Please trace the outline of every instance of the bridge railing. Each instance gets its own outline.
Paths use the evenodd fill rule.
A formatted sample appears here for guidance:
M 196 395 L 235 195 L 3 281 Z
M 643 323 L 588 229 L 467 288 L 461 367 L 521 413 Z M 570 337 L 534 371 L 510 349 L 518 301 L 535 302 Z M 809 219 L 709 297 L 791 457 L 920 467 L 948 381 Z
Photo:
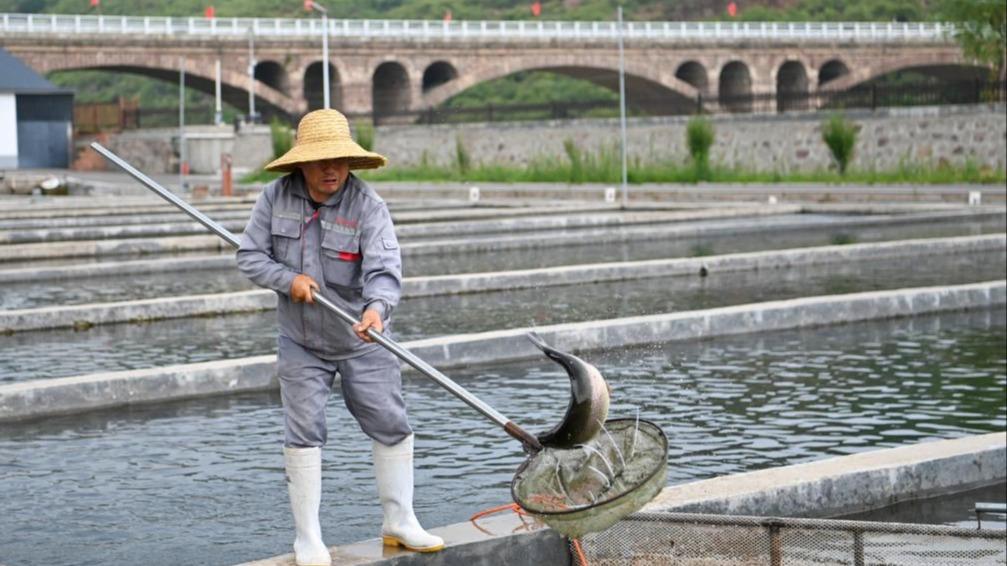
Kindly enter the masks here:
M 0 32 L 6 34 L 95 35 L 154 35 L 184 38 L 204 38 L 239 39 L 252 35 L 265 38 L 293 39 L 319 36 L 324 32 L 320 19 L 263 18 L 192 18 L 3 13 L 0 17 Z M 758 39 L 816 42 L 852 41 L 879 43 L 934 42 L 949 41 L 953 31 L 951 24 L 908 22 L 625 22 L 623 29 L 624 38 L 654 41 L 742 41 Z M 354 39 L 371 38 L 438 40 L 567 40 L 585 41 L 614 40 L 618 35 L 617 23 L 609 21 L 463 21 L 415 20 L 363 20 L 329 19 L 329 37 Z

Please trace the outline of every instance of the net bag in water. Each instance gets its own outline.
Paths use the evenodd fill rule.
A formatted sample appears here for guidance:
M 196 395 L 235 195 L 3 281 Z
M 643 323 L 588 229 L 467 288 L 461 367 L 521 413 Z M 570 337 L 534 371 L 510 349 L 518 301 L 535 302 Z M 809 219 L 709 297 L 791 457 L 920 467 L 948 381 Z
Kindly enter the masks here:
M 603 531 L 627 515 L 640 509 L 660 492 L 666 481 L 668 443 L 665 434 L 658 426 L 648 421 L 635 419 L 613 419 L 606 421 L 603 430 L 589 442 L 570 449 L 546 448 L 527 459 L 517 471 L 511 485 L 512 498 L 524 509 L 539 518 L 553 529 L 570 538 L 578 538 L 589 533 Z

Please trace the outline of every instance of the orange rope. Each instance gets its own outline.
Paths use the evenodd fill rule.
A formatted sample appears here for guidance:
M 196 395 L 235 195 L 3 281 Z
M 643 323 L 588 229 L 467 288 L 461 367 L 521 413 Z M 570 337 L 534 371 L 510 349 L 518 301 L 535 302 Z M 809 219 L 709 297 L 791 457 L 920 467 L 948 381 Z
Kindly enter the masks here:
M 575 553 L 577 560 L 578 566 L 589 566 L 588 562 L 579 539 L 572 538 L 570 541 Z
M 471 516 L 469 520 L 474 523 L 477 528 L 480 527 L 474 522 L 480 518 L 488 515 L 510 510 L 520 516 L 529 515 L 521 506 L 516 503 L 511 503 L 494 507 L 480 511 Z M 579 539 L 573 538 L 569 539 L 575 555 L 577 566 L 589 566 L 588 562 Z
M 474 521 L 479 518 L 487 515 L 509 510 L 511 510 L 518 514 L 524 514 L 524 512 L 517 503 L 512 503 L 495 507 L 478 512 L 471 517 L 469 521 Z

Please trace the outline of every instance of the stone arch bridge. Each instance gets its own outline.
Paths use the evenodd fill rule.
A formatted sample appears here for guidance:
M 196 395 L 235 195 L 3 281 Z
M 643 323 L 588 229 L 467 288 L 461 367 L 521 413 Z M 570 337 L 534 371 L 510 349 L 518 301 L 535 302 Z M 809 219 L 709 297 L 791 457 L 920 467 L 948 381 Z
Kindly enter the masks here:
M 546 70 L 588 80 L 612 89 L 618 89 L 618 33 L 624 36 L 628 102 L 632 107 L 694 105 L 698 95 L 731 111 L 730 100 L 752 94 L 838 92 L 893 71 L 910 69 L 947 78 L 977 77 L 986 71 L 965 59 L 946 26 L 938 24 L 632 22 L 619 29 L 611 22 L 477 22 L 329 20 L 330 94 L 333 106 L 349 113 L 372 113 L 377 117 L 432 108 L 472 86 L 521 71 Z M 322 106 L 322 21 L 315 19 L 219 19 L 1 14 L 0 45 L 39 72 L 85 69 L 115 70 L 175 81 L 183 64 L 191 87 L 213 94 L 217 60 L 221 63 L 222 98 L 237 108 L 248 108 L 249 88 L 254 88 L 257 111 L 293 117 Z

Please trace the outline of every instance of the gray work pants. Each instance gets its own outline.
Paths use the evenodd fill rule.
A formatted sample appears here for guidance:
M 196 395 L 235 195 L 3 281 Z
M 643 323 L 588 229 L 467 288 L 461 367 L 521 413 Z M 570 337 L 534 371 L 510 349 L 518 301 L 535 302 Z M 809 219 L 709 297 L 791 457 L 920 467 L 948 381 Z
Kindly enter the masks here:
M 345 404 L 365 434 L 384 445 L 391 446 L 397 444 L 412 433 L 401 391 L 401 374 L 398 359 L 384 348 L 376 348 L 361 356 L 337 361 L 324 360 L 281 334 L 278 339 L 278 360 L 277 365 L 285 423 L 285 447 L 308 447 L 323 446 L 327 439 L 325 409 L 337 372 L 340 376 L 341 390 Z

